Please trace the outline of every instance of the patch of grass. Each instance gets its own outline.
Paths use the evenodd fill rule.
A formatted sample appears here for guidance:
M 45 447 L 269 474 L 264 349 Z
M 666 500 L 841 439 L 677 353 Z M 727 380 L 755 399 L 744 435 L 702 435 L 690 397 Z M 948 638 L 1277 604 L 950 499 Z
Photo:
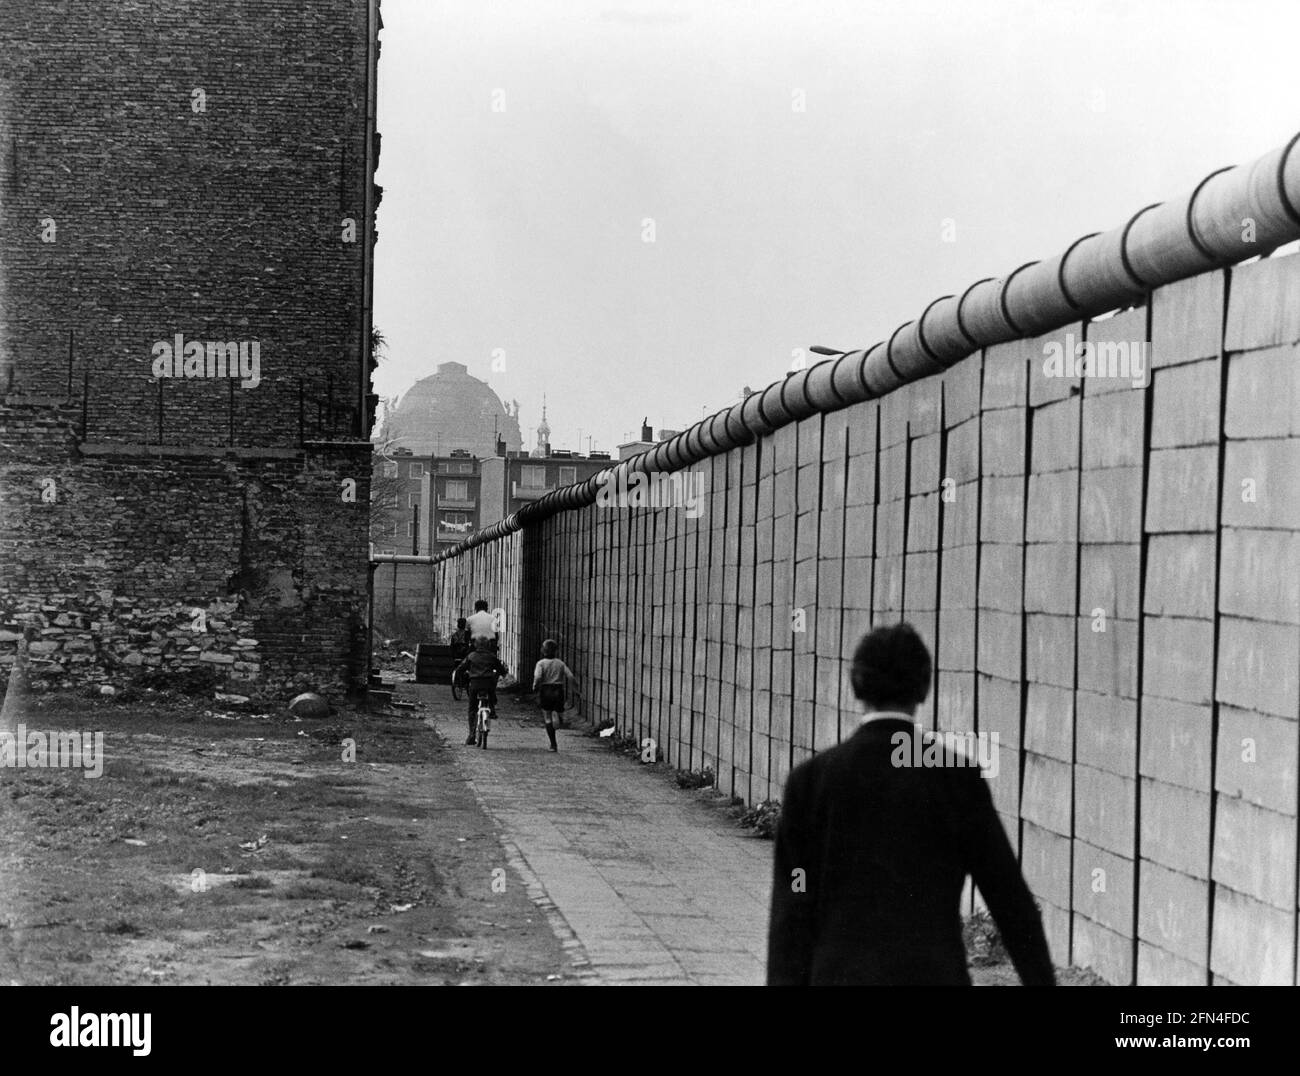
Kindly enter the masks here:
M 966 947 L 970 963 L 975 966 L 1001 964 L 1009 962 L 1009 957 L 995 922 L 986 910 L 979 910 L 964 921 L 963 928 L 963 940 Z
M 363 788 L 367 785 L 367 781 L 363 778 L 349 775 L 339 775 L 319 779 L 326 787 L 337 788 L 347 788 L 352 787 Z
M 712 788 L 716 783 L 716 776 L 712 768 L 707 766 L 699 771 L 679 771 L 676 775 L 676 781 L 679 788 L 686 789 Z
M 776 800 L 766 800 L 746 810 L 739 818 L 740 824 L 754 830 L 758 836 L 767 839 L 771 839 L 775 837 L 780 817 L 781 804 Z
M 339 883 L 326 880 L 305 880 L 282 887 L 279 891 L 279 896 L 285 900 L 314 900 L 347 899 L 353 895 L 346 887 Z
M 235 882 L 231 883 L 234 887 L 243 889 L 264 890 L 274 888 L 274 882 L 269 878 L 263 875 L 250 875 L 237 879 Z
M 355 806 L 365 800 L 364 794 L 359 791 L 353 792 L 346 790 L 340 790 L 336 792 L 327 792 L 314 802 L 316 806 L 337 807 Z
M 369 868 L 336 851 L 330 851 L 320 865 L 311 872 L 311 878 L 337 881 L 362 887 L 378 885 L 378 880 Z

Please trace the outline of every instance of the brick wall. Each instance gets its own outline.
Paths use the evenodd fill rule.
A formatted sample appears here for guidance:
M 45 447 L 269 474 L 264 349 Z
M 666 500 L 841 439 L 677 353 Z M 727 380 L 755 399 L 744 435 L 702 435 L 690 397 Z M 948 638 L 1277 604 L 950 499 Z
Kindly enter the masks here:
M 850 734 L 855 725 L 844 660 L 868 625 L 908 618 L 935 652 L 936 693 L 920 718 L 940 729 L 998 733 L 1000 773 L 991 783 L 994 801 L 1040 905 L 1055 960 L 1092 967 L 1114 983 L 1294 983 L 1296 979 L 1297 732 L 1300 706 L 1300 258 L 1293 255 L 1206 274 L 1156 290 L 1144 307 L 976 353 L 947 372 L 841 411 L 809 417 L 692 468 L 709 478 L 708 510 L 697 520 L 676 509 L 583 509 L 566 512 L 435 566 L 435 594 L 450 595 L 522 575 L 522 643 L 531 661 L 543 637 L 555 637 L 583 685 L 588 717 L 655 741 L 675 766 L 715 769 L 721 790 L 752 802 L 779 796 L 790 766 Z M 1043 376 L 1045 346 L 1080 341 L 1147 341 L 1152 372 L 1136 387 L 1130 380 Z
M 364 0 L 302 4 L 250 1 L 86 4 L 68 1 L 5 6 L 0 18 L 0 269 L 4 306 L 0 324 L 0 490 L 4 563 L 0 573 L 0 661 L 12 660 L 15 629 L 26 623 L 41 631 L 39 680 L 65 684 L 129 678 L 134 667 L 211 665 L 232 685 L 270 693 L 305 685 L 339 691 L 362 676 L 369 476 L 366 407 L 369 351 L 367 205 L 372 180 L 368 160 L 369 4 Z M 257 344 L 259 385 L 245 387 L 230 377 L 154 378 L 155 343 L 188 340 Z M 210 630 L 189 630 L 197 609 Z
M 364 530 L 366 449 L 342 446 L 309 450 L 143 448 L 78 442 L 75 420 L 59 424 L 50 417 L 73 410 L 11 403 L 0 407 L 3 569 L 0 573 L 0 666 L 12 665 L 22 625 L 39 628 L 41 638 L 32 647 L 35 687 L 107 682 L 124 686 L 145 668 L 180 671 L 195 665 L 212 668 L 227 691 L 263 695 L 309 688 L 337 693 L 362 678 L 366 576 Z M 356 474 L 361 501 L 344 503 L 340 475 Z

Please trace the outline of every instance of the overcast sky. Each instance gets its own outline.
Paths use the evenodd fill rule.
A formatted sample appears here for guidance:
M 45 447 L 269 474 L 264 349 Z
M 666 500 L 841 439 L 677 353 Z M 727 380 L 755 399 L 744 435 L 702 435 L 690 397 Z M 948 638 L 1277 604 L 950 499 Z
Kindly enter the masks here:
M 1285 142 L 1300 126 L 1300 4 L 1293 0 L 1228 0 L 891 2 L 814 0 L 384 0 L 378 117 L 382 137 L 374 318 L 390 345 L 376 382 L 381 396 L 399 395 L 443 361 L 461 361 L 505 400 L 518 399 L 526 446 L 532 446 L 545 392 L 554 447 L 612 448 L 640 426 L 680 428 L 785 375 L 795 349 L 818 343 L 844 349 L 874 344 L 938 296 L 1056 252 L 1081 234 L 1114 226 L 1143 205 L 1182 194 L 1213 168 L 1248 161 Z M 943 242 L 944 220 L 954 222 L 956 242 Z

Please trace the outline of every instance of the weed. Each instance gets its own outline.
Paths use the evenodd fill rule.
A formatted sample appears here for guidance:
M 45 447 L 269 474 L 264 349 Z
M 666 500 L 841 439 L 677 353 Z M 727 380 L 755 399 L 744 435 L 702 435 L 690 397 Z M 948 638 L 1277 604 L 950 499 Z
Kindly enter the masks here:
M 699 771 L 679 771 L 676 775 L 676 782 L 681 789 L 697 789 L 714 787 L 716 780 L 716 776 L 712 768 L 707 766 Z
M 775 837 L 780 817 L 780 802 L 776 800 L 766 800 L 744 811 L 739 820 L 741 825 L 754 829 L 758 836 L 767 839 L 771 839 Z
M 332 880 L 363 887 L 377 884 L 377 880 L 369 868 L 336 851 L 331 851 L 319 866 L 313 870 L 311 876 L 319 879 Z
M 981 909 L 966 919 L 963 925 L 963 939 L 972 964 L 976 966 L 1007 963 L 1009 957 L 995 922 L 986 910 Z

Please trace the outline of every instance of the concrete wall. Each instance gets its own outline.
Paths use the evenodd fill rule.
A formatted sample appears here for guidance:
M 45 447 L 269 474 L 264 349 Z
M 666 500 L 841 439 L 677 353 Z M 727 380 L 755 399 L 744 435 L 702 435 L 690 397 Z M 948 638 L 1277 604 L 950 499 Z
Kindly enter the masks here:
M 1284 257 L 1202 275 L 1156 290 L 1142 307 L 977 353 L 946 372 L 836 412 L 815 415 L 692 467 L 708 484 L 707 510 L 695 520 L 680 508 L 584 508 L 563 512 L 435 566 L 435 592 L 445 601 L 500 581 L 507 591 L 522 579 L 520 642 L 531 662 L 543 637 L 554 637 L 583 684 L 588 717 L 655 740 L 675 766 L 714 769 L 721 790 L 752 802 L 779 797 L 790 767 L 851 734 L 856 720 L 844 660 L 869 625 L 910 619 L 935 653 L 935 691 L 922 716 L 932 727 L 998 732 L 1002 751 L 993 798 L 1042 908 L 1054 959 L 1092 967 L 1113 983 L 1292 983 L 1296 982 L 1298 685 L 1300 681 L 1300 257 Z M 1146 381 L 1044 376 L 1045 345 L 1075 340 L 1148 342 Z
M 442 565 L 414 566 L 429 573 L 430 623 L 445 640 L 454 631 L 458 617 L 467 617 L 473 612 L 477 599 L 485 600 L 497 615 L 500 626 L 498 632 L 499 656 L 512 675 L 529 682 L 537 656 L 524 646 L 524 602 L 523 581 L 525 574 L 522 555 L 522 536 L 517 532 L 499 541 L 481 546 L 457 559 L 457 571 L 446 571 Z M 413 566 L 396 565 L 399 569 Z

